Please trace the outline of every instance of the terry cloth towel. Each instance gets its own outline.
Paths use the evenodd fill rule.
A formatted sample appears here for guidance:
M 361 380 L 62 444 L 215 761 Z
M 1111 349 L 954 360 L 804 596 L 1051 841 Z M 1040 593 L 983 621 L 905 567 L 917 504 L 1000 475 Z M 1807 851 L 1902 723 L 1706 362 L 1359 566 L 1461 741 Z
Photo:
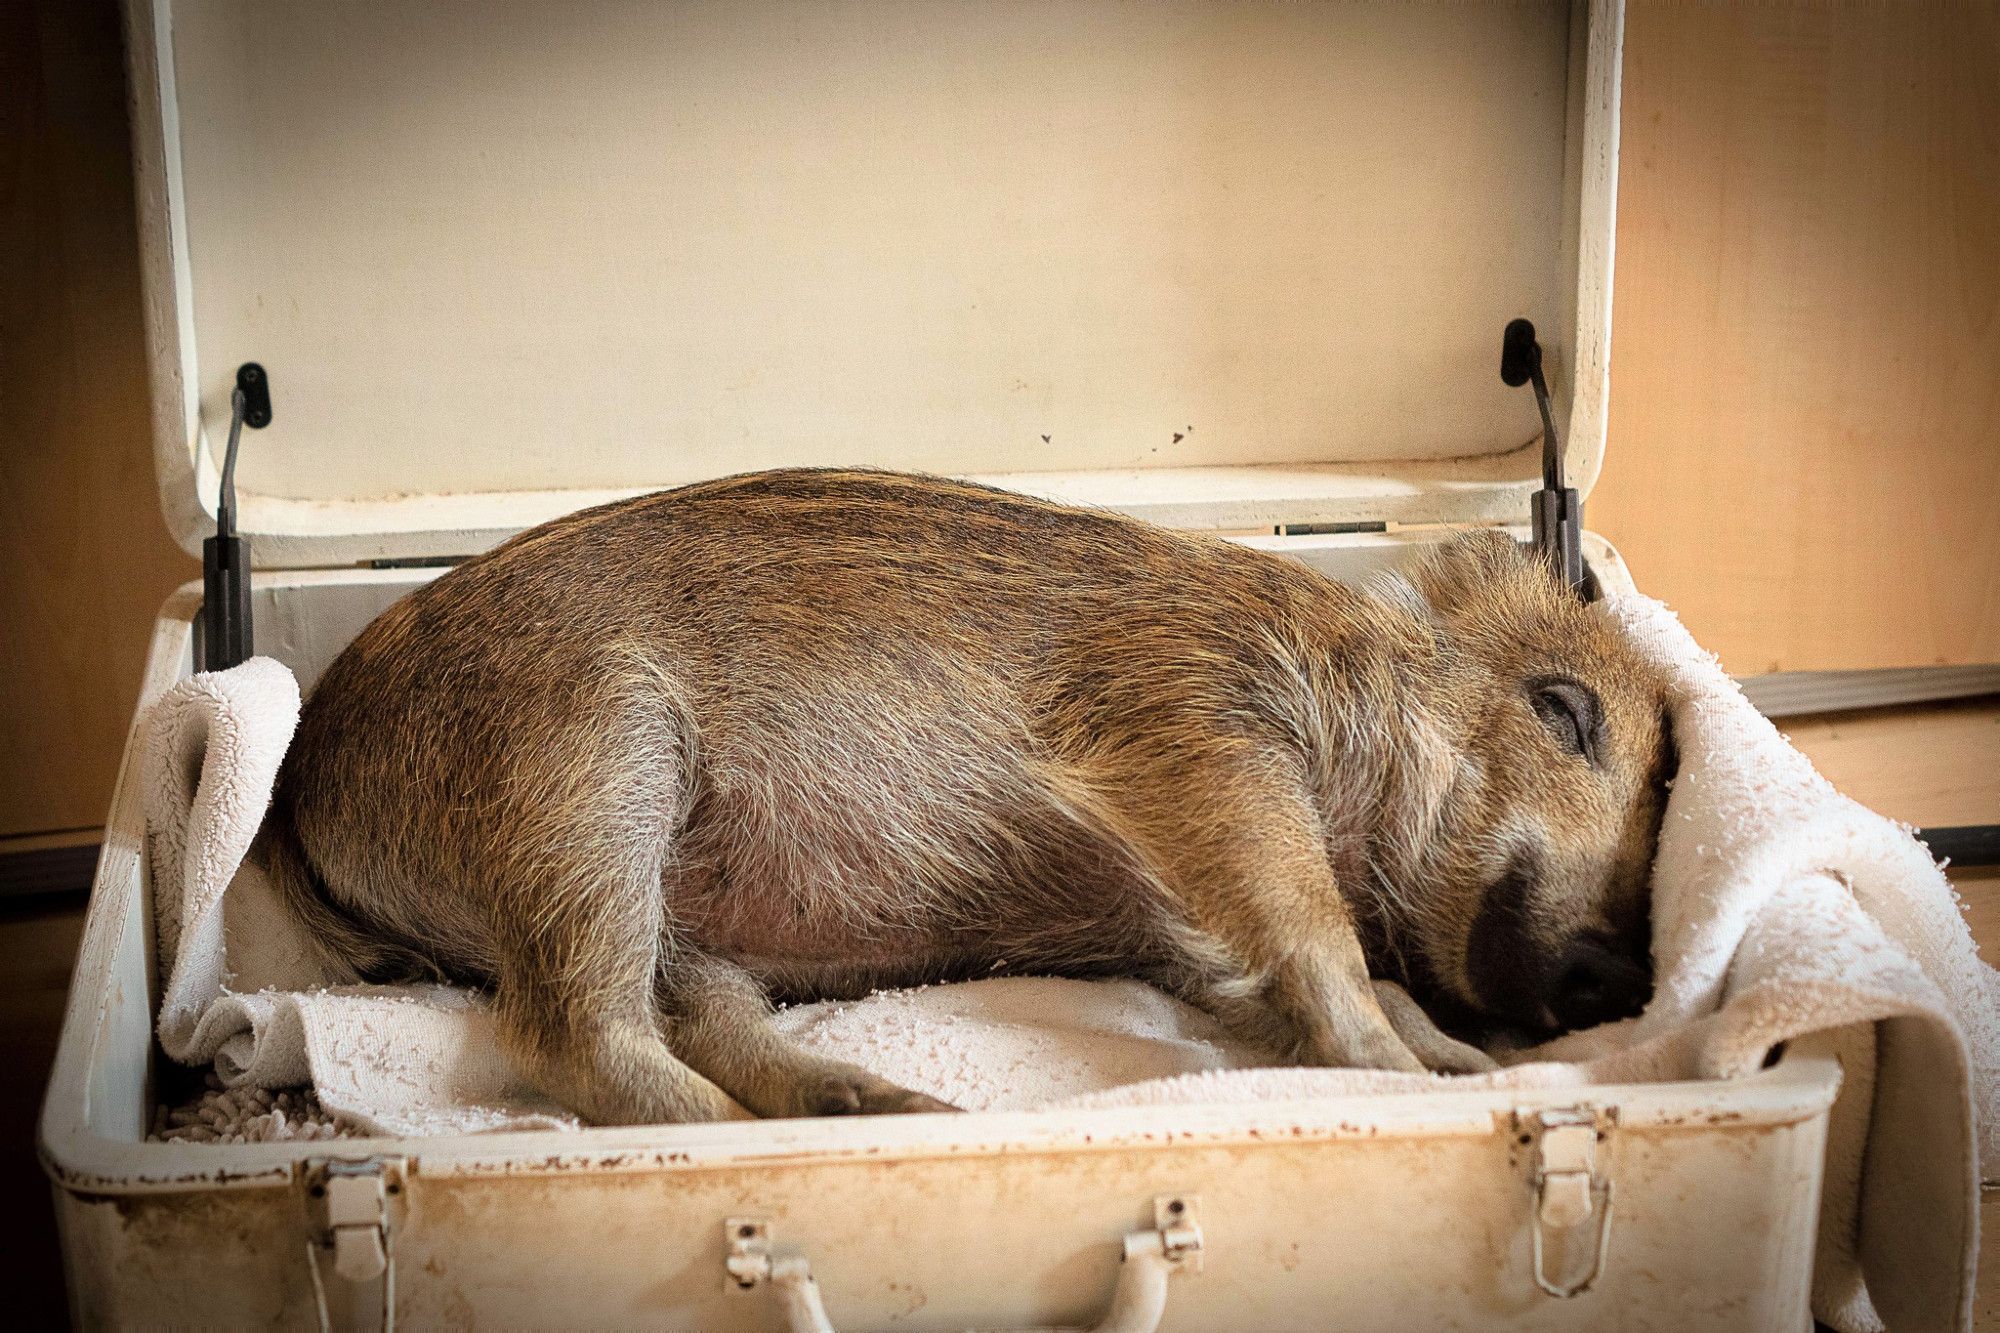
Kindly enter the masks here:
M 1538 1088 L 1732 1077 L 1757 1071 L 1777 1043 L 1827 1032 L 1845 1072 L 1831 1121 L 1814 1290 L 1814 1313 L 1841 1331 L 1969 1327 L 1980 1159 L 1994 1163 L 2000 1068 L 2000 977 L 1979 961 L 1947 882 L 1908 832 L 1836 793 L 1748 702 L 1663 605 L 1623 596 L 1604 611 L 1674 679 L 1673 721 L 1683 764 L 1669 803 L 1654 875 L 1655 996 L 1643 1016 L 1514 1054 L 1500 1072 L 1453 1079 L 1368 1071 L 1272 1068 L 1265 1054 L 1231 1041 L 1210 1018 L 1137 983 L 1008 978 L 882 994 L 856 1003 L 806 1005 L 780 1013 L 777 1025 L 805 1045 L 974 1110 L 1283 1100 L 1462 1087 Z M 177 1060 L 210 1063 L 230 1086 L 316 1085 L 325 1108 L 363 1132 L 410 1134 L 574 1124 L 517 1080 L 497 1052 L 482 998 L 443 987 L 314 988 L 295 929 L 251 866 L 238 871 L 296 718 L 297 694 L 283 668 L 262 659 L 179 684 L 154 707 L 147 779 L 162 957 L 174 959 L 160 1018 L 161 1042 Z
M 521 1081 L 499 1050 L 483 998 L 445 985 L 323 987 L 301 931 L 255 866 L 244 865 L 298 717 L 300 694 L 290 670 L 270 658 L 253 658 L 227 671 L 199 674 L 168 689 L 148 714 L 144 781 L 158 957 L 170 961 L 156 1026 L 161 1045 L 173 1060 L 212 1066 L 226 1088 L 314 1086 L 323 1108 L 354 1129 L 389 1135 L 457 1134 L 501 1129 L 575 1128 L 577 1120 Z

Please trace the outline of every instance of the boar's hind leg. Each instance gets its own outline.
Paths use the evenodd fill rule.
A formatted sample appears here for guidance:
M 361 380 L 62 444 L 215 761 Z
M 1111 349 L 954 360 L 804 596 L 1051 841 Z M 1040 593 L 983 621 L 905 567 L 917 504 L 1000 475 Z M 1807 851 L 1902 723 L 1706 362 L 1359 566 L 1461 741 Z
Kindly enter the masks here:
M 949 1111 L 957 1108 L 889 1082 L 857 1066 L 815 1056 L 790 1042 L 770 1026 L 771 1007 L 761 985 L 740 967 L 719 958 L 692 952 L 677 952 L 663 964 L 658 979 L 658 995 L 670 1042 L 677 1054 L 761 1117 L 785 1117 Z
M 652 979 L 656 962 L 658 918 L 613 909 L 620 886 L 600 899 L 604 914 L 550 930 L 537 947 L 511 949 L 503 960 L 496 990 L 496 1012 L 502 1044 L 525 1075 L 542 1090 L 597 1124 L 648 1124 L 730 1119 L 735 1111 L 727 1095 L 673 1055 L 664 1039 L 653 1006 Z
M 662 873 L 687 804 L 686 764 L 696 736 L 668 671 L 641 652 L 620 645 L 599 660 L 577 664 L 561 721 L 492 748 L 515 765 L 490 784 L 496 800 L 467 807 L 489 854 L 477 859 L 492 890 L 491 943 L 496 958 L 495 1011 L 501 1042 L 523 1074 L 549 1095 L 599 1124 L 640 1124 L 721 1120 L 741 1114 L 729 1096 L 674 1055 L 654 1003 L 664 915 Z
M 679 810 L 679 748 L 672 718 L 656 710 L 609 707 L 579 710 L 612 735 L 558 731 L 538 749 L 534 780 L 502 785 L 527 797 L 505 811 L 509 827 L 490 863 L 495 896 L 492 930 L 497 963 L 495 1011 L 502 1043 L 525 1075 L 549 1095 L 600 1125 L 725 1120 L 738 1112 L 726 1094 L 672 1054 L 654 1005 L 663 912 L 661 874 Z

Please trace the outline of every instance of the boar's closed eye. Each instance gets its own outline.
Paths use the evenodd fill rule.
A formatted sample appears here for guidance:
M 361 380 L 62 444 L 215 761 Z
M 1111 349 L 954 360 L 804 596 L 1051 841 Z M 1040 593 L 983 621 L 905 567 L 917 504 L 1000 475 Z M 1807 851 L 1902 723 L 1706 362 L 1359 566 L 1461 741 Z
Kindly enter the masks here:
M 1529 699 L 1537 715 L 1564 748 L 1592 763 L 1597 763 L 1602 724 L 1601 704 L 1596 694 L 1588 686 L 1566 678 L 1542 678 L 1529 683 Z

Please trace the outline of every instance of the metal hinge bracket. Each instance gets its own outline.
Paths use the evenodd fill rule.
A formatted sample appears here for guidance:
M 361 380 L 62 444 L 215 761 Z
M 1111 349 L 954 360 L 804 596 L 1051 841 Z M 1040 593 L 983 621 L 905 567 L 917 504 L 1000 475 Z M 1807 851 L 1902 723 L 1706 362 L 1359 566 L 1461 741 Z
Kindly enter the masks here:
M 1567 1300 L 1588 1290 L 1603 1272 L 1611 1235 L 1613 1190 L 1606 1159 L 1608 1135 L 1615 1122 L 1615 1111 L 1582 1105 L 1515 1114 L 1516 1133 L 1533 1145 L 1531 1233 L 1534 1276 L 1538 1288 L 1550 1295 Z M 1589 1257 L 1588 1267 L 1579 1275 L 1559 1280 L 1549 1275 L 1547 1261 L 1551 1238 L 1561 1238 L 1566 1257 L 1580 1251 Z
M 1193 1194 L 1156 1197 L 1154 1204 L 1154 1223 L 1160 1253 L 1177 1272 L 1198 1273 L 1202 1271 L 1204 1248 L 1203 1236 L 1199 1223 L 1199 1197 Z M 1150 1245 L 1153 1239 L 1145 1233 L 1134 1233 L 1125 1239 L 1125 1252 L 1129 1257 L 1142 1243 Z
M 724 1221 L 725 1245 L 724 1267 L 731 1286 L 737 1291 L 751 1291 L 771 1276 L 771 1262 L 769 1224 L 762 1219 L 730 1218 Z

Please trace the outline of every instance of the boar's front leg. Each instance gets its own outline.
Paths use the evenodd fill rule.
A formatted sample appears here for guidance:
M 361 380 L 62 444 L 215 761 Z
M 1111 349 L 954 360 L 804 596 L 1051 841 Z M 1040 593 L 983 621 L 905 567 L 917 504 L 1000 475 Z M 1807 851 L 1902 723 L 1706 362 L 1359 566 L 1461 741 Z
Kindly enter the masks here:
M 1442 1031 L 1431 1017 L 1401 985 L 1389 980 L 1375 979 L 1373 988 L 1378 1001 L 1398 1035 L 1415 1055 L 1432 1071 L 1447 1073 L 1473 1073 L 1490 1072 L 1498 1068 L 1497 1063 L 1483 1051 Z
M 1203 812 L 1170 835 L 1181 850 L 1171 862 L 1170 881 L 1182 908 L 1179 935 L 1185 981 L 1175 988 L 1245 1038 L 1278 1048 L 1305 1064 L 1416 1072 L 1426 1070 L 1384 1012 L 1372 985 L 1360 939 L 1334 876 L 1317 818 L 1302 795 L 1275 797 L 1270 785 L 1252 783 L 1208 784 L 1208 800 L 1180 807 Z M 1217 803 L 1212 792 L 1233 789 L 1247 799 Z

